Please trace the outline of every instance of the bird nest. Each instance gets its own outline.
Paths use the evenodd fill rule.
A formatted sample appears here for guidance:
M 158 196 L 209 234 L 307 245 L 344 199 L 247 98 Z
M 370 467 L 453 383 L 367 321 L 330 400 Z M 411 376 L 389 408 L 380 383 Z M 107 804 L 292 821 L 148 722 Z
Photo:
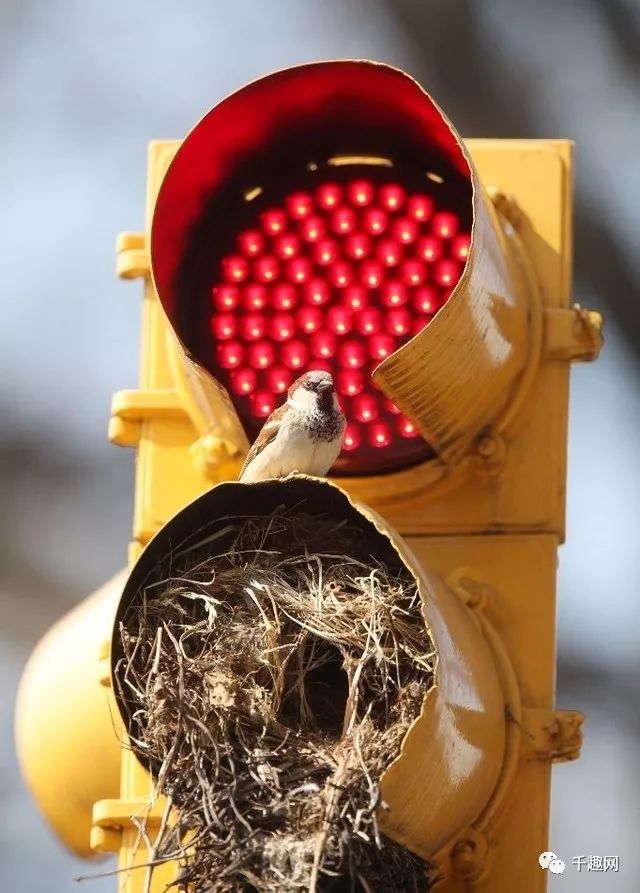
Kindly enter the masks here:
M 417 582 L 391 548 L 383 563 L 372 555 L 372 535 L 355 524 L 282 508 L 268 517 L 223 518 L 207 529 L 201 542 L 171 553 L 139 590 L 120 620 L 118 644 L 121 651 L 114 669 L 116 690 L 128 718 L 131 748 L 153 773 L 158 791 L 166 796 L 169 807 L 150 853 L 147 889 L 153 866 L 174 858 L 180 865 L 176 886 L 197 893 L 225 891 L 427 891 L 426 864 L 379 832 L 378 815 L 386 808 L 380 792 L 380 777 L 398 755 L 406 732 L 419 715 L 426 694 L 433 681 L 435 651 L 424 622 Z

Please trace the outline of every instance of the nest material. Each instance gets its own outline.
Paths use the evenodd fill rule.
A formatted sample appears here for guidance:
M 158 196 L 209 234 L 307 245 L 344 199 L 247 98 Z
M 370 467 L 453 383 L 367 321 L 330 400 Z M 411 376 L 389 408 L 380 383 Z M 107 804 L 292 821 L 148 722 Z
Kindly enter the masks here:
M 129 717 L 131 747 L 154 772 L 158 790 L 167 797 L 173 811 L 151 850 L 151 864 L 174 858 L 180 861 L 179 886 L 195 893 L 310 890 L 427 891 L 426 864 L 379 833 L 380 777 L 399 753 L 403 737 L 417 716 L 433 679 L 435 652 L 424 623 L 416 582 L 402 563 L 380 565 L 372 556 L 371 534 L 359 527 L 283 509 L 271 516 L 223 519 L 207 531 L 205 541 L 172 554 L 127 609 L 120 626 L 122 652 L 114 674 Z

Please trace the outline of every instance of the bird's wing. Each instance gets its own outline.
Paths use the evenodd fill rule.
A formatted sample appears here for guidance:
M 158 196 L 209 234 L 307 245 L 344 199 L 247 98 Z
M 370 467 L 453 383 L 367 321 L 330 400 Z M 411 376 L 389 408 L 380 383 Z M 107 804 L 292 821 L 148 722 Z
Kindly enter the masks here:
M 249 451 L 239 474 L 240 480 L 248 466 L 276 437 L 280 428 L 283 416 L 287 407 L 286 403 L 274 411 L 267 420 Z

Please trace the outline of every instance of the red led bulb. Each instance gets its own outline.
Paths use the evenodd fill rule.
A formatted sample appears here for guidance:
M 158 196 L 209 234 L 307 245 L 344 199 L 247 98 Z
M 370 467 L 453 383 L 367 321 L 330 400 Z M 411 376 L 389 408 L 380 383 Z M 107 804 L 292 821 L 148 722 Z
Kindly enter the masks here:
M 417 253 L 422 259 L 430 263 L 437 261 L 442 255 L 442 244 L 440 240 L 433 236 L 425 236 L 420 238 L 417 244 Z
M 339 235 L 345 235 L 352 232 L 355 228 L 357 224 L 357 217 L 355 212 L 352 208 L 346 207 L 340 207 L 332 212 L 330 220 L 330 225 L 333 232 Z
M 275 395 L 270 391 L 264 389 L 253 392 L 250 398 L 254 414 L 260 418 L 265 418 L 271 414 L 275 407 Z
M 330 332 L 324 330 L 313 335 L 310 342 L 311 352 L 316 357 L 327 359 L 334 357 L 337 346 L 337 338 Z
M 417 437 L 419 433 L 413 422 L 404 416 L 400 416 L 397 420 L 396 425 L 398 431 L 402 437 L 409 438 Z
M 278 258 L 286 260 L 297 256 L 300 250 L 300 241 L 299 237 L 292 233 L 284 233 L 273 240 L 273 247 L 274 253 Z
M 272 293 L 272 303 L 274 308 L 278 310 L 291 310 L 297 303 L 297 290 L 291 283 L 279 282 L 273 288 Z
M 354 232 L 345 239 L 343 249 L 346 256 L 354 260 L 361 260 L 367 257 L 371 250 L 371 239 L 366 233 L 358 232 Z
M 343 450 L 349 452 L 358 449 L 361 444 L 361 438 L 360 429 L 356 426 L 352 424 L 348 424 L 346 428 L 343 440 Z
M 351 330 L 353 318 L 353 312 L 349 307 L 335 306 L 327 312 L 327 321 L 330 330 L 337 335 L 343 335 Z
M 292 370 L 296 371 L 300 370 L 307 364 L 309 352 L 305 343 L 299 340 L 290 340 L 283 345 L 280 352 L 281 359 L 285 366 Z
M 427 271 L 424 262 L 418 258 L 410 258 L 403 262 L 400 271 L 400 275 L 403 282 L 408 285 L 414 286 L 422 284 L 427 277 Z
M 361 394 L 355 397 L 352 404 L 353 414 L 356 419 L 364 424 L 372 421 L 378 417 L 378 401 L 372 394 Z
M 254 369 L 266 369 L 274 363 L 275 357 L 275 350 L 273 344 L 268 341 L 260 341 L 254 343 L 249 346 L 247 355 L 249 363 Z
M 355 207 L 361 208 L 371 204 L 373 200 L 375 192 L 373 184 L 369 181 L 364 179 L 359 179 L 351 182 L 347 188 L 347 200 Z
M 264 316 L 257 314 L 248 314 L 241 319 L 241 330 L 242 336 L 245 340 L 254 341 L 264 337 L 266 333 L 266 321 Z
M 337 207 L 341 201 L 342 197 L 342 189 L 338 183 L 326 182 L 318 187 L 315 194 L 316 200 L 318 207 L 327 210 L 331 210 Z
M 315 246 L 313 253 L 314 262 L 322 266 L 328 266 L 338 260 L 340 252 L 339 247 L 336 241 L 332 239 L 327 238 L 319 241 Z
M 341 344 L 338 350 L 338 361 L 342 367 L 357 369 L 363 366 L 366 360 L 365 347 L 361 341 L 347 340 Z
M 323 279 L 319 278 L 315 278 L 307 282 L 304 288 L 304 296 L 307 303 L 317 306 L 325 305 L 329 300 L 331 295 L 329 284 Z
M 454 238 L 451 243 L 450 253 L 453 258 L 460 261 L 465 262 L 468 256 L 470 245 L 470 236 L 467 234 L 461 234 Z
M 358 332 L 363 335 L 372 335 L 380 329 L 382 322 L 382 317 L 380 311 L 375 307 L 368 307 L 356 315 L 355 320 L 355 325 Z
M 270 334 L 273 339 L 280 342 L 290 339 L 295 333 L 295 321 L 292 315 L 286 314 L 276 314 L 270 322 Z
M 234 369 L 230 374 L 230 378 L 231 388 L 234 393 L 244 395 L 251 394 L 255 389 L 257 382 L 257 374 L 253 369 L 249 368 Z
M 213 302 L 216 308 L 223 311 L 228 310 L 233 310 L 238 307 L 240 294 L 238 287 L 234 285 L 223 283 L 212 289 L 212 294 Z
M 391 433 L 388 425 L 384 422 L 380 421 L 369 426 L 368 432 L 370 444 L 377 448 L 383 448 L 388 446 L 391 442 Z
M 403 252 L 401 245 L 393 239 L 383 239 L 379 241 L 376 250 L 376 255 L 379 261 L 387 267 L 391 267 L 397 265 L 402 260 Z
M 452 288 L 457 282 L 460 275 L 460 265 L 457 261 L 450 259 L 442 259 L 435 265 L 433 273 L 433 281 L 438 285 L 445 288 Z
M 369 260 L 362 263 L 360 270 L 360 279 L 361 283 L 369 288 L 378 288 L 382 282 L 384 277 L 384 269 L 382 265 L 376 261 Z
M 402 338 L 409 334 L 411 330 L 411 314 L 404 308 L 390 310 L 386 315 L 385 320 L 385 325 L 388 332 L 398 338 Z
M 254 277 L 260 282 L 268 283 L 277 279 L 279 275 L 279 266 L 276 258 L 269 255 L 263 255 L 253 262 L 253 268 Z
M 225 280 L 230 283 L 236 283 L 244 281 L 247 277 L 249 273 L 249 263 L 242 255 L 231 255 L 222 260 L 222 274 Z
M 397 280 L 389 280 L 383 284 L 381 291 L 381 301 L 387 307 L 396 307 L 401 306 L 407 302 L 409 293 L 405 284 Z
M 237 322 L 235 317 L 231 314 L 219 314 L 212 317 L 211 322 L 211 329 L 212 333 L 217 340 L 227 340 L 236 336 L 237 332 Z
M 258 229 L 253 230 L 247 230 L 241 233 L 238 237 L 237 242 L 239 250 L 247 257 L 253 257 L 257 256 L 263 252 L 266 244 L 265 237 Z
M 296 284 L 302 284 L 309 281 L 313 274 L 313 267 L 310 261 L 305 257 L 296 257 L 286 263 L 286 275 L 288 280 Z
M 317 215 L 312 215 L 302 220 L 299 227 L 300 236 L 307 242 L 315 243 L 326 236 L 326 226 L 323 218 Z
M 379 361 L 384 360 L 394 352 L 395 348 L 395 339 L 389 334 L 381 332 L 372 336 L 369 342 L 369 348 L 372 359 Z
M 353 273 L 351 266 L 346 261 L 336 261 L 328 268 L 328 277 L 331 284 L 337 288 L 343 288 L 351 284 Z
M 267 306 L 268 298 L 267 288 L 263 285 L 258 283 L 250 283 L 243 289 L 243 307 L 249 311 L 262 310 Z
M 401 217 L 396 220 L 393 225 L 391 231 L 394 238 L 400 243 L 404 245 L 408 245 L 416 240 L 420 231 L 420 227 L 416 221 L 408 217 Z
M 345 369 L 338 372 L 336 379 L 336 386 L 339 393 L 351 397 L 358 395 L 364 390 L 364 379 L 362 374 L 359 370 L 351 369 Z
M 362 309 L 368 303 L 368 295 L 367 290 L 364 286 L 358 285 L 352 285 L 344 289 L 343 293 L 344 297 L 344 302 L 347 307 L 356 312 Z
M 321 328 L 323 321 L 323 313 L 315 307 L 311 306 L 307 306 L 300 309 L 297 315 L 297 320 L 299 328 L 306 334 L 311 334 L 317 331 Z M 341 308 L 332 308 L 334 310 Z
M 310 216 L 313 212 L 314 208 L 314 204 L 312 196 L 307 193 L 301 192 L 297 192 L 291 194 L 286 201 L 287 209 L 292 219 L 297 220 L 302 220 Z
M 375 236 L 381 234 L 387 229 L 389 221 L 387 213 L 383 210 L 378 208 L 371 208 L 364 211 L 362 218 L 362 225 L 364 230 L 371 235 Z
M 408 198 L 406 209 L 408 217 L 420 223 L 427 221 L 430 217 L 434 208 L 433 200 L 428 196 L 419 194 L 415 194 Z
M 216 353 L 218 362 L 221 368 L 226 369 L 235 369 L 242 363 L 244 356 L 244 350 L 242 344 L 238 341 L 228 341 L 217 346 Z
M 293 380 L 292 372 L 284 366 L 278 365 L 269 369 L 266 376 L 269 387 L 275 394 L 282 394 L 286 393 Z
M 458 218 L 453 213 L 446 211 L 439 211 L 433 215 L 431 222 L 431 230 L 434 235 L 442 239 L 447 239 L 451 238 L 457 234 L 459 226 Z
M 285 212 L 279 209 L 271 209 L 263 212 L 260 216 L 260 221 L 263 231 L 269 235 L 275 236 L 285 231 L 287 223 L 287 217 Z
M 415 289 L 413 300 L 413 305 L 416 311 L 421 314 L 434 314 L 439 309 L 440 303 L 437 290 L 429 285 Z
M 385 184 L 380 187 L 378 191 L 378 198 L 380 205 L 388 211 L 395 212 L 401 209 L 404 203 L 406 195 L 402 186 L 398 184 Z

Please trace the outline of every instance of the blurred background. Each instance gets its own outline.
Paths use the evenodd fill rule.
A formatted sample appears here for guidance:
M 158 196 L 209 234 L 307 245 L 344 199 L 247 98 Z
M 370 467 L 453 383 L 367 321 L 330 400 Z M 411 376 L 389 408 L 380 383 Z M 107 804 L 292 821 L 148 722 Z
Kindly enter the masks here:
M 106 433 L 111 392 L 136 385 L 141 283 L 117 283 L 114 273 L 114 236 L 120 229 L 142 230 L 148 140 L 180 137 L 223 95 L 260 74 L 298 62 L 333 57 L 366 57 L 401 65 L 425 85 L 465 137 L 571 137 L 577 143 L 575 299 L 607 313 L 606 348 L 598 364 L 573 369 L 569 455 L 568 540 L 560 556 L 558 705 L 584 709 L 588 716 L 582 760 L 554 769 L 551 848 L 568 863 L 577 855 L 620 856 L 619 873 L 581 873 L 569 866 L 564 876 L 550 876 L 549 890 L 636 893 L 640 874 L 640 769 L 638 687 L 640 664 L 640 602 L 633 584 L 640 578 L 638 436 L 640 429 L 640 259 L 636 243 L 640 220 L 640 4 L 631 0 L 475 0 L 293 0 L 169 3 L 146 0 L 90 4 L 79 0 L 25 0 L 0 3 L 0 117 L 3 134 L 0 171 L 0 232 L 2 259 L 0 346 L 0 872 L 5 888 L 27 893 L 64 893 L 76 888 L 73 877 L 94 869 L 64 853 L 41 820 L 17 774 L 12 735 L 13 699 L 20 672 L 34 644 L 52 622 L 124 564 L 132 511 L 133 453 L 108 445 Z M 116 890 L 114 879 L 85 882 L 86 890 Z

